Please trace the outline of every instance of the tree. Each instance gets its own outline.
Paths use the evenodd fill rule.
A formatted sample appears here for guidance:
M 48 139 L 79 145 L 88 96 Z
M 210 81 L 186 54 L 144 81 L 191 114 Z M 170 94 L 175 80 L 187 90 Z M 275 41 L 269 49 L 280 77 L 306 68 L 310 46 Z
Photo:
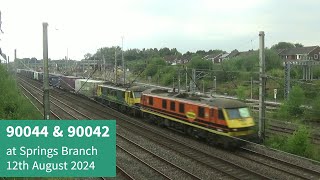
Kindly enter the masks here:
M 303 108 L 302 110 L 301 105 L 303 105 L 305 98 L 305 96 L 303 90 L 298 86 L 294 86 L 289 94 L 289 95 L 287 103 L 289 108 L 288 107 L 289 114 L 293 115 L 294 116 L 298 116 L 303 114 Z
M 141 59 L 140 50 L 138 49 L 130 49 L 126 51 L 124 57 L 127 61 L 131 61 Z
M 303 47 L 305 46 L 300 43 L 296 43 L 295 45 L 294 43 L 295 47 Z
M 200 69 L 204 70 L 205 69 L 210 69 L 212 66 L 212 61 L 203 60 L 201 56 L 199 55 L 195 55 L 197 54 L 193 55 L 191 60 L 188 64 L 188 68 Z
M 210 55 L 210 54 L 214 54 L 227 53 L 225 51 L 217 49 L 213 50 L 210 50 L 206 53 Z
M 310 130 L 306 127 L 302 125 L 298 127 L 298 128 L 293 134 L 293 135 L 288 138 L 286 143 L 285 144 L 285 150 L 291 153 L 293 153 L 302 156 L 310 157 L 312 153 L 311 148 L 312 150 L 310 139 Z
M 279 43 L 272 46 L 271 49 L 279 50 L 282 49 L 288 49 L 293 48 L 296 46 L 292 43 L 288 42 L 279 42 Z
M 180 56 L 181 56 L 181 53 L 175 48 L 173 48 L 169 51 L 171 51 L 171 55 Z
M 36 63 L 37 61 L 38 60 L 34 57 L 32 57 L 30 62 L 32 63 Z
M 165 67 L 166 63 L 162 58 L 154 58 L 152 59 L 151 59 L 147 65 L 147 66 L 144 71 L 144 74 L 147 76 L 154 76 L 156 74 L 159 69 Z
M 202 50 L 198 50 L 197 52 L 196 50 L 196 54 L 201 56 L 205 56 L 206 52 L 207 51 Z
M 87 60 L 91 58 L 92 58 L 92 54 L 88 53 L 87 52 L 84 56 L 85 59 Z
M 244 86 L 238 86 L 236 90 L 237 98 L 241 100 L 241 101 L 245 101 L 246 99 L 246 91 Z
M 317 96 L 313 101 L 311 104 L 311 108 L 307 110 L 309 112 L 307 113 L 308 119 L 316 120 L 320 122 L 320 110 L 319 112 L 320 104 L 320 96 Z
M 298 86 L 294 86 L 290 92 L 289 95 L 288 100 L 286 100 L 280 108 L 278 112 L 278 116 L 281 117 L 288 119 L 292 117 L 299 117 L 304 114 L 304 109 L 302 108 L 302 104 L 303 106 L 305 101 L 305 96 L 303 90 Z
M 163 57 L 169 55 L 171 55 L 171 52 L 169 48 L 165 47 L 166 48 L 161 48 L 159 51 L 160 56 Z
M 282 61 L 281 59 L 275 50 L 271 49 L 270 50 L 266 50 L 265 61 L 266 67 L 266 71 L 269 71 L 273 69 L 278 69 L 282 68 Z

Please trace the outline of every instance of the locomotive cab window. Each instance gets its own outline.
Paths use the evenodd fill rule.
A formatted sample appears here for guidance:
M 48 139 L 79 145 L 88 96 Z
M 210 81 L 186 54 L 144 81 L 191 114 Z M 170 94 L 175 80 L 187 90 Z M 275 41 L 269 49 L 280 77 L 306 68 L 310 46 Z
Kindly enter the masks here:
M 218 118 L 221 120 L 225 120 L 224 115 L 222 111 L 223 110 L 218 110 Z
M 170 103 L 170 110 L 175 111 L 175 103 L 176 102 L 172 101 Z
M 229 118 L 230 119 L 238 119 L 250 117 L 250 113 L 248 109 L 249 108 L 244 107 L 246 108 L 227 109 L 226 108 Z
M 167 100 L 163 99 L 162 102 L 162 108 L 166 109 L 167 107 Z
M 132 92 L 134 93 L 134 97 L 137 98 L 141 98 L 142 93 L 140 92 Z
M 202 118 L 204 118 L 205 112 L 205 111 L 204 107 L 198 107 L 198 116 Z
M 130 98 L 133 98 L 133 92 L 128 93 L 130 94 Z
M 153 105 L 153 97 L 149 97 L 149 105 Z
M 184 104 L 183 103 L 179 103 L 179 111 L 180 113 L 184 113 L 185 111 L 184 112 L 185 107 L 184 109 Z

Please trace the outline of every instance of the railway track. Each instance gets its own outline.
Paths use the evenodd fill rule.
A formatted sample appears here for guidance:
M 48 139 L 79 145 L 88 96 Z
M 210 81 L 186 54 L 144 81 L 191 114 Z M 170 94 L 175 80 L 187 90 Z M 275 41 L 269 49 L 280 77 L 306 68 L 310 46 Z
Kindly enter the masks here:
M 52 94 L 59 96 L 69 103 L 79 106 L 86 107 L 87 109 L 91 109 L 91 115 L 94 114 L 102 119 L 118 119 L 117 123 L 122 130 L 129 131 L 142 136 L 147 139 L 156 143 L 160 144 L 164 147 L 171 150 L 176 152 L 187 158 L 190 158 L 198 164 L 209 167 L 214 171 L 223 172 L 224 176 L 222 177 L 237 179 L 271 179 L 275 178 L 267 175 L 263 172 L 256 171 L 249 168 L 245 168 L 239 165 L 232 161 L 224 159 L 218 156 L 215 156 L 214 153 L 210 153 L 189 144 L 166 134 L 161 131 L 156 127 L 151 127 L 133 118 L 120 114 L 116 111 L 109 108 L 103 107 L 99 104 L 95 102 L 89 101 L 86 99 L 79 98 L 78 96 L 72 94 L 64 93 L 58 90 L 53 90 Z M 313 177 L 313 174 L 299 177 L 299 176 L 291 170 L 287 171 L 283 171 L 276 169 L 270 165 L 263 165 L 268 167 L 265 168 L 281 171 L 284 175 L 284 177 L 288 177 L 297 178 L 303 179 L 303 177 Z M 250 158 L 242 157 L 245 158 L 258 166 L 262 166 L 265 162 L 266 161 L 255 161 L 253 157 L 262 156 L 258 155 L 252 155 Z M 282 162 L 282 166 L 286 166 L 288 168 L 292 168 L 291 165 L 286 164 Z
M 138 151 L 137 155 L 135 155 L 131 154 L 134 156 L 149 167 L 151 168 L 160 174 L 164 177 L 170 179 L 176 179 L 180 178 L 182 179 L 189 178 L 196 179 L 200 179 L 202 178 L 195 176 L 197 175 L 192 174 L 183 168 L 169 161 L 144 147 L 124 136 L 117 133 L 117 140 L 124 141 L 125 141 L 128 146 L 128 144 L 132 145 L 131 150 L 132 152 L 132 149 L 136 149 L 134 152 Z M 144 157 L 147 161 L 141 159 L 136 156 L 140 156 Z M 118 143 L 117 147 L 123 150 L 122 145 L 120 147 L 119 143 Z M 165 175 L 168 171 L 170 175 Z M 165 168 L 166 172 L 163 172 Z M 175 178 L 170 178 L 170 177 L 174 177 Z
M 166 164 L 167 168 L 170 166 L 173 166 L 171 167 L 176 169 L 174 170 L 172 170 L 171 173 L 176 171 L 178 170 L 185 173 L 188 176 L 192 177 L 192 179 L 201 179 L 199 178 L 180 167 L 166 160 L 146 149 L 134 142 L 125 137 L 118 133 L 117 132 L 117 137 L 124 139 L 132 144 L 133 144 L 141 149 L 143 149 L 143 151 L 147 152 L 158 159 Z M 135 155 L 130 152 L 123 147 L 117 144 L 117 151 L 120 151 L 130 155 L 132 157 L 139 162 L 143 164 L 147 167 L 151 169 L 153 169 L 153 171 L 157 172 L 158 176 L 160 175 L 164 177 L 164 179 L 177 179 L 178 177 L 179 176 L 175 176 L 175 178 L 172 178 L 165 174 L 167 173 L 162 171 L 164 170 L 158 169 L 156 169 L 156 166 L 151 166 L 152 163 L 150 164 L 139 158 Z M 127 178 L 131 179 L 135 179 L 133 176 L 126 172 L 121 168 L 117 167 L 117 169 L 121 171 L 121 174 L 124 174 Z M 56 95 L 60 97 L 60 98 L 64 98 L 61 96 L 65 96 L 65 93 L 64 93 L 57 92 L 53 94 Z M 39 88 L 32 85 L 31 84 L 32 87 L 38 89 L 39 91 Z M 70 100 L 67 102 L 71 102 L 71 99 L 67 99 L 64 97 L 65 100 Z M 76 104 L 85 104 L 82 102 L 80 102 Z M 92 119 L 94 118 L 89 117 L 86 119 Z M 91 116 L 95 114 L 91 112 Z M 104 116 L 106 115 L 103 112 Z
M 40 99 L 39 97 L 43 97 L 42 96 L 43 91 L 37 87 L 33 85 L 29 84 L 26 83 L 29 83 L 22 79 L 20 79 L 21 81 L 25 85 L 23 85 L 20 83 L 20 87 L 24 90 L 23 91 L 27 93 L 28 95 L 25 94 L 26 97 L 32 102 L 30 97 L 38 102 L 40 106 L 40 108 L 34 104 L 34 105 L 41 113 L 40 109 L 43 109 L 43 104 Z M 55 110 L 60 110 L 69 115 L 70 115 L 71 119 L 74 119 L 81 120 L 77 118 L 77 115 L 73 115 L 73 114 L 78 113 L 87 118 L 84 119 L 93 119 L 79 111 L 58 99 L 52 96 L 50 96 L 50 97 L 55 99 L 56 101 L 61 103 L 63 106 L 58 105 L 58 104 L 51 101 L 49 101 L 59 108 Z M 124 177 L 126 178 L 124 179 L 129 179 L 133 180 L 136 178 L 134 178 L 122 168 L 117 165 L 116 168 L 117 169 L 117 173 Z M 56 114 L 59 114 L 52 111 L 51 110 L 51 114 L 59 120 L 61 120 L 61 118 Z M 69 108 L 69 110 L 72 109 L 73 113 L 68 112 L 68 109 L 65 109 L 65 107 Z M 100 177 L 100 179 L 106 179 L 108 178 Z M 32 92 L 30 91 L 31 89 L 32 91 Z M 62 118 L 65 119 L 67 118 Z
M 57 98 L 53 97 L 55 96 L 50 95 L 50 104 L 53 110 L 51 110 L 51 114 L 55 116 L 53 117 L 58 117 L 58 119 L 78 119 L 76 120 L 84 119 L 88 119 L 89 117 L 78 110 L 65 103 Z M 43 105 L 43 103 L 41 101 L 43 97 L 43 90 L 42 90 L 39 88 L 29 84 L 25 81 L 21 79 L 20 80 L 20 86 L 23 90 L 29 94 L 39 102 L 41 102 L 42 107 Z M 59 117 L 56 112 L 55 114 L 53 111 L 61 111 L 65 112 L 64 116 L 63 117 Z M 33 91 L 33 93 L 29 92 L 32 91 Z M 53 104 L 53 108 L 52 106 Z
M 287 137 L 286 136 L 294 134 L 294 133 L 297 129 L 297 126 L 296 126 L 289 124 L 277 122 L 275 122 L 272 121 L 268 123 L 267 133 L 271 134 L 275 134 L 283 136 Z M 312 143 L 315 144 L 320 145 L 320 136 L 319 132 L 313 131 L 313 134 L 312 132 L 310 137 L 309 137 Z
M 319 179 L 320 175 L 320 170 L 312 169 L 311 169 L 307 167 L 302 167 L 301 165 L 289 162 L 279 158 L 274 157 L 269 155 L 263 154 L 259 152 L 245 147 L 241 147 L 241 151 L 234 153 L 244 158 L 272 168 L 275 170 L 280 171 L 289 175 L 290 175 L 296 179 L 296 178 L 301 179 Z
M 299 177 L 303 179 L 302 177 L 307 177 L 305 176 L 299 176 L 299 174 L 295 173 L 294 175 L 292 172 L 290 169 L 290 167 L 288 171 L 281 170 L 280 168 L 274 168 L 273 166 L 269 165 L 265 164 L 267 163 L 262 163 L 263 164 L 264 164 L 276 170 L 283 171 L 281 172 L 285 173 L 289 175 L 292 175 L 294 177 Z M 285 163 L 284 161 L 281 163 L 284 163 L 291 167 L 292 165 L 293 167 L 293 165 L 289 163 Z M 315 175 L 313 176 L 309 176 L 310 178 L 313 177 L 317 177 L 317 173 L 315 172 L 314 171 Z M 155 140 L 155 142 L 161 142 L 162 139 L 161 137 L 161 141 L 159 138 L 159 140 Z M 260 163 L 262 162 L 259 162 L 251 158 L 251 160 L 252 160 L 258 163 Z M 172 147 L 176 149 L 176 146 Z M 275 159 L 271 157 L 271 156 L 269 157 L 273 159 Z M 239 175 L 239 173 L 236 174 Z M 155 137 L 157 137 L 156 135 Z M 204 162 L 203 160 L 202 162 Z M 301 167 L 299 168 L 301 169 Z M 301 172 L 301 170 L 299 171 Z M 245 177 L 247 177 L 246 175 Z M 240 179 L 242 179 L 241 177 Z M 207 158 L 207 155 L 206 156 Z
M 37 97 L 30 92 L 27 88 L 20 84 L 19 85 L 23 91 L 23 93 L 26 98 L 30 100 L 30 101 L 36 108 L 41 114 L 43 116 L 44 116 L 42 112 L 43 112 L 43 104 L 42 99 L 40 100 L 41 99 Z M 53 118 L 51 119 L 56 119 L 60 120 L 61 118 L 55 113 L 51 110 L 50 111 Z
M 118 119 L 118 123 L 121 127 L 147 138 L 172 150 L 176 151 L 179 149 L 179 153 L 189 158 L 191 158 L 198 163 L 206 166 L 217 171 L 224 173 L 226 177 L 238 179 L 242 179 L 250 177 L 254 179 L 259 178 L 268 179 L 268 177 L 258 173 L 245 168 L 241 167 L 230 161 L 226 161 L 218 156 L 214 157 L 213 155 L 199 151 L 193 147 L 190 148 L 186 143 L 179 144 L 179 148 L 177 146 L 178 141 L 172 137 L 168 138 L 166 134 L 153 133 L 156 132 L 154 127 L 152 130 L 151 129 L 144 127 L 140 121 L 138 126 L 137 120 L 132 121 L 132 118 L 126 120 L 122 120 L 129 118 L 126 116 L 125 118 L 117 112 L 114 111 L 112 119 Z M 93 106 L 88 103 L 79 102 L 75 104 L 81 105 L 85 104 L 86 106 L 90 106 L 97 111 L 101 109 L 100 105 L 96 104 L 98 106 Z M 81 101 L 83 100 L 70 96 L 74 95 L 67 95 L 70 100 L 74 98 L 73 102 L 76 101 Z M 101 116 L 105 116 L 105 114 L 110 114 L 111 112 L 103 110 L 99 113 Z M 120 124 L 119 120 L 123 121 Z M 111 118 L 109 115 L 107 118 Z M 140 130 L 143 128 L 143 131 Z M 97 108 L 100 107 L 100 109 Z M 219 163 L 216 162 L 219 161 Z

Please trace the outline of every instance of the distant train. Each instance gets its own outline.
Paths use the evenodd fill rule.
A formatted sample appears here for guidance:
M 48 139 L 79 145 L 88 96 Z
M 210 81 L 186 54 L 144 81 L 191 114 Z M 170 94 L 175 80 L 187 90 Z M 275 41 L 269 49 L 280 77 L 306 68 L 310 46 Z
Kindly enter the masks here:
M 187 93 L 168 92 L 167 90 L 156 88 L 150 88 L 143 86 L 122 87 L 103 81 L 83 79 L 79 77 L 57 75 L 51 74 L 50 79 L 52 86 L 69 91 L 75 92 L 100 102 L 121 112 L 135 116 L 141 116 L 153 123 L 161 126 L 173 128 L 195 137 L 204 139 L 213 144 L 220 144 L 226 147 L 233 147 L 238 146 L 242 143 L 237 138 L 242 138 L 247 139 L 253 137 L 255 123 L 246 104 L 237 100 L 229 99 L 208 97 L 203 95 L 198 95 Z M 42 77 L 38 72 L 27 70 L 18 70 L 17 72 L 24 76 L 40 81 Z

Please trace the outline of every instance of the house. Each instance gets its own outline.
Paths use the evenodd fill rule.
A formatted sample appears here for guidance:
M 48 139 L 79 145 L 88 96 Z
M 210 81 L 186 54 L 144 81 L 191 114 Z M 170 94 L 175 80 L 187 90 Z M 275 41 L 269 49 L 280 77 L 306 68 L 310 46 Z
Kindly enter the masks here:
M 202 58 L 209 61 L 212 61 L 212 63 L 220 63 L 220 62 L 219 58 L 224 54 L 222 53 L 217 53 L 215 54 L 207 55 L 204 57 Z
M 234 50 L 230 53 L 225 53 L 227 52 L 221 53 L 213 54 L 205 56 L 203 59 L 212 61 L 214 63 L 220 63 L 224 60 L 227 60 L 236 56 L 239 54 L 239 51 L 235 49 L 236 50 Z
M 283 60 L 320 60 L 320 47 L 318 46 L 309 46 L 307 47 L 299 47 L 287 49 L 280 52 L 279 55 Z
M 234 50 L 229 53 L 222 54 L 220 58 L 219 57 L 219 62 L 221 62 L 225 60 L 227 60 L 236 56 L 239 54 L 239 51 L 236 49 Z

